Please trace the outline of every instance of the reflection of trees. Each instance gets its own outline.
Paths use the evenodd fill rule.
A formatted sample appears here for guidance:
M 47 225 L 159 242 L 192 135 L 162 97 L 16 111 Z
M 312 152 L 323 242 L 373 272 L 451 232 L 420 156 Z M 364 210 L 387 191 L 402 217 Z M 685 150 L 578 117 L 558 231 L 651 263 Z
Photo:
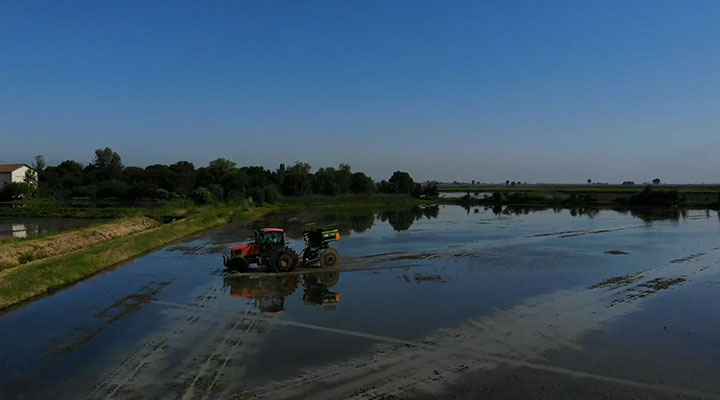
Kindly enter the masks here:
M 570 215 L 575 217 L 578 216 L 586 216 L 590 218 L 594 218 L 599 212 L 599 209 L 595 208 L 589 208 L 585 207 L 583 208 L 571 208 L 570 211 Z
M 435 205 L 431 206 L 420 206 L 408 209 L 379 212 L 378 217 L 382 222 L 387 222 L 397 231 L 401 231 L 408 230 L 414 222 L 423 218 L 429 219 L 438 217 L 439 213 L 439 205 Z
M 557 214 L 563 212 L 567 208 L 555 207 L 533 206 L 520 206 L 508 205 L 506 206 L 498 205 L 484 207 L 485 211 L 491 210 L 496 215 L 527 215 L 534 212 L 541 212 L 551 210 Z M 595 217 L 599 213 L 600 209 L 592 207 L 575 207 L 567 209 L 572 217 L 583 216 L 591 218 Z
M 681 218 L 687 218 L 687 210 L 683 209 L 664 207 L 640 207 L 638 208 L 632 208 L 625 210 L 625 213 L 629 212 L 632 216 L 640 219 L 646 222 L 650 222 L 656 220 L 678 220 Z
M 253 225 L 253 229 L 258 229 L 264 227 L 275 227 L 284 228 L 288 238 L 295 239 L 302 239 L 302 234 L 305 228 L 305 224 L 309 222 L 315 222 L 319 228 L 329 228 L 338 229 L 341 235 L 348 235 L 354 232 L 364 232 L 370 229 L 373 225 L 375 221 L 375 216 L 373 212 L 369 210 L 345 210 L 341 211 L 310 211 L 299 215 L 295 214 L 289 215 L 285 213 L 281 213 L 270 215 L 257 221 Z
M 361 233 L 371 229 L 374 223 L 375 219 L 373 212 L 360 215 L 354 215 L 350 216 L 350 222 L 352 230 L 355 232 Z

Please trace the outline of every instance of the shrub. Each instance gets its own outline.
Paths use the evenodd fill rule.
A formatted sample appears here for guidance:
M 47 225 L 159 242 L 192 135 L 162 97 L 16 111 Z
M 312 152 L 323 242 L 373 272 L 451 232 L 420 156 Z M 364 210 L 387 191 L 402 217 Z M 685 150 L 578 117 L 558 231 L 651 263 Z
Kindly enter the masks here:
M 33 261 L 37 259 L 38 258 L 36 254 L 32 252 L 28 253 L 26 253 L 22 254 L 19 258 L 19 264 L 25 264 Z
M 646 186 L 641 192 L 634 195 L 624 202 L 628 204 L 633 205 L 664 206 L 676 206 L 684 200 L 676 190 L 658 190 L 654 189 L 650 186 Z
M 279 188 L 275 185 L 269 185 L 264 188 L 264 200 L 269 203 L 276 203 L 280 198 L 280 192 Z
M 111 180 L 109 181 L 104 181 L 98 184 L 96 196 L 100 198 L 119 198 L 124 197 L 129 190 L 128 186 L 125 182 L 118 180 Z
M 216 200 L 212 192 L 208 189 L 204 187 L 201 187 L 195 190 L 194 190 L 191 196 L 192 199 L 196 205 L 204 205 L 212 203 Z
M 13 182 L 3 188 L 0 192 L 0 201 L 9 201 L 22 198 L 29 197 L 34 193 L 34 187 L 27 183 L 23 183 Z

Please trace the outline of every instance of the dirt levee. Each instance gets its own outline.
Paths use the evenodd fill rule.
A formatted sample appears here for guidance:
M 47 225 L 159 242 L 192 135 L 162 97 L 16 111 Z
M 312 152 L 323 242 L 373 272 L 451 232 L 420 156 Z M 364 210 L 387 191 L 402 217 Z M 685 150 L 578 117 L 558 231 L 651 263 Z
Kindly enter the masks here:
M 0 245 L 0 269 L 6 268 L 34 260 L 63 254 L 84 248 L 116 238 L 126 236 L 147 230 L 161 225 L 158 221 L 147 217 L 139 217 L 100 225 L 80 230 L 32 240 L 6 243 Z

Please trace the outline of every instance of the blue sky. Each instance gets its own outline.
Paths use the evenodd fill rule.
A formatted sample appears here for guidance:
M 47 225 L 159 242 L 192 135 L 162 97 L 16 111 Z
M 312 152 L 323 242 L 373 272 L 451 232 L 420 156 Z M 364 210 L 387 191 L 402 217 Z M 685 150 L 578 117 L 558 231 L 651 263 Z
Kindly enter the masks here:
M 416 179 L 551 182 L 649 180 L 657 176 L 668 182 L 720 182 L 720 1 L 474 1 L 470 2 L 424 1 L 79 1 L 71 1 L 10 1 L 0 3 L 0 162 L 29 162 L 35 154 L 44 154 L 50 165 L 68 158 L 88 162 L 96 148 L 109 146 L 120 153 L 128 166 L 189 160 L 201 165 L 221 156 L 241 164 L 270 166 L 302 160 L 316 167 L 345 163 L 383 179 L 397 169 L 409 171 Z

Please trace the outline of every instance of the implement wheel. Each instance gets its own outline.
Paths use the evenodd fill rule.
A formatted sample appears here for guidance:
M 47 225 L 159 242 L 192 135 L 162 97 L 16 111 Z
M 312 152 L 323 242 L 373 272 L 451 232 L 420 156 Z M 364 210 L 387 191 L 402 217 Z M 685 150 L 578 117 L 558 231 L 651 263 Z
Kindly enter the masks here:
M 339 259 L 339 254 L 337 250 L 333 248 L 328 247 L 321 252 L 319 257 L 321 266 L 322 268 L 334 267 L 338 263 Z
M 340 272 L 336 271 L 331 271 L 333 272 L 325 272 L 318 274 L 319 279 L 321 284 L 322 284 L 327 288 L 333 287 L 338 281 L 339 280 Z
M 294 269 L 298 262 L 298 256 L 293 250 L 289 249 L 285 249 L 276 256 L 273 261 L 273 266 L 276 272 L 289 272 Z

